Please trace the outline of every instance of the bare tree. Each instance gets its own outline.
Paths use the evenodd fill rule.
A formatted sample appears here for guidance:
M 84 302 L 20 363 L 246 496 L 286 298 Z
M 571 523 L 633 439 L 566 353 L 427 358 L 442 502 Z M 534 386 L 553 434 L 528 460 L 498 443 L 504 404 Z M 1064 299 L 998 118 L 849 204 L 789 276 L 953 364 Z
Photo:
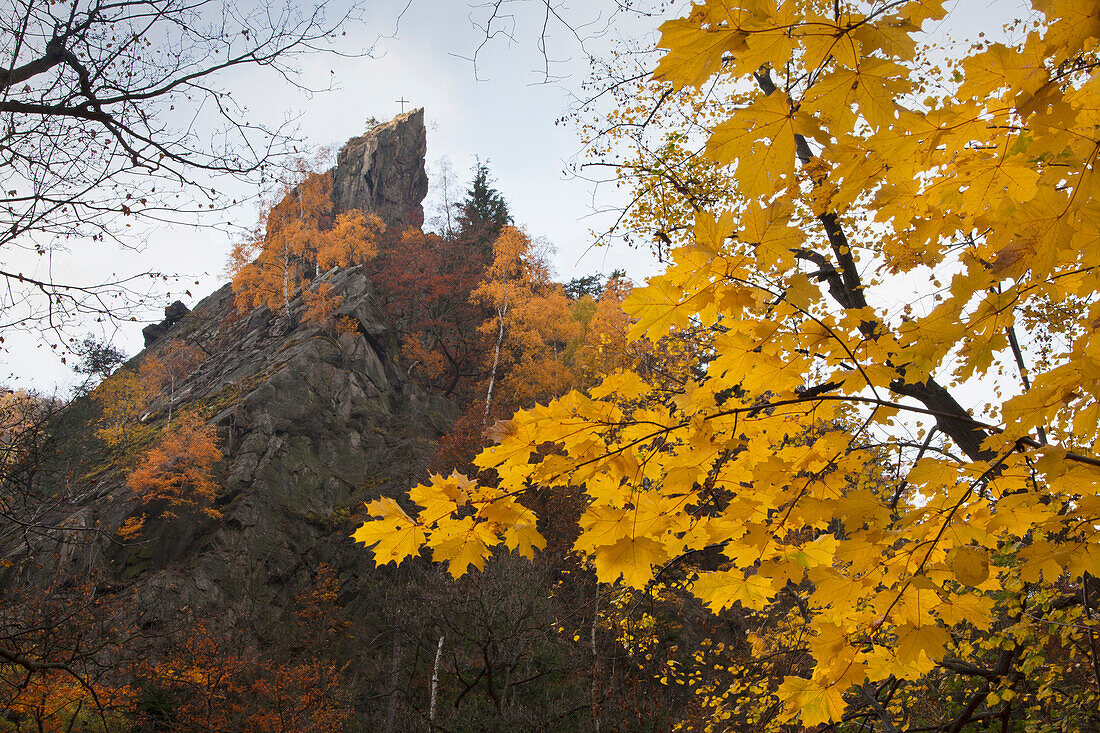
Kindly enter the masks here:
M 225 88 L 228 75 L 243 67 L 262 67 L 301 87 L 294 62 L 303 53 L 335 50 L 341 27 L 359 15 L 357 4 L 334 11 L 332 2 L 300 3 L 261 0 L 239 3 L 228 0 L 12 0 L 0 7 L 0 252 L 0 329 L 22 324 L 55 329 L 75 312 L 119 317 L 121 308 L 133 304 L 139 286 L 134 275 L 90 286 L 26 274 L 39 258 L 63 258 L 67 241 L 88 240 L 132 247 L 144 224 L 193 219 L 193 215 L 214 213 L 232 204 L 215 189 L 225 175 L 257 183 L 263 181 L 271 166 L 300 148 L 287 122 L 270 127 L 252 119 Z

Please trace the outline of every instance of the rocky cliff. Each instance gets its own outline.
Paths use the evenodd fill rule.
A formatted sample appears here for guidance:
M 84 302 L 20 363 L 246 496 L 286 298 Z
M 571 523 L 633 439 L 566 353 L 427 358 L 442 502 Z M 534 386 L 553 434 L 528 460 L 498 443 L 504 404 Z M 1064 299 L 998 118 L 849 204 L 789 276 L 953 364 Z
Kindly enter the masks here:
M 306 307 L 300 295 L 276 313 L 264 308 L 240 315 L 229 284 L 199 302 L 190 312 L 179 303 L 147 339 L 147 348 L 122 369 L 130 369 L 183 343 L 201 354 L 198 364 L 169 394 L 156 397 L 142 419 L 142 440 L 128 450 L 108 450 L 94 438 L 99 408 L 88 398 L 79 399 L 59 421 L 54 456 L 64 469 L 67 492 L 49 513 L 48 524 L 61 529 L 5 550 L 7 557 L 35 556 L 35 566 L 57 575 L 80 574 L 92 566 L 110 587 L 131 587 L 166 623 L 206 609 L 230 623 L 260 607 L 275 621 L 287 596 L 307 583 L 320 562 L 339 568 L 344 587 L 351 593 L 364 591 L 377 573 L 363 552 L 352 547 L 348 517 L 366 500 L 381 494 L 399 495 L 420 477 L 453 415 L 450 403 L 429 396 L 405 379 L 397 362 L 397 346 L 363 266 L 328 271 L 312 283 L 328 283 L 341 303 L 332 316 L 354 326 L 351 331 L 302 319 Z M 398 117 L 349 142 L 340 153 L 334 175 L 337 207 L 377 213 L 390 226 L 419 225 L 427 182 L 424 170 L 425 135 L 422 109 Z M 161 433 L 168 414 L 195 411 L 216 428 L 223 459 L 216 468 L 218 520 L 187 512 L 173 518 L 143 504 L 125 482 L 141 452 Z M 127 518 L 149 514 L 144 533 L 134 541 L 122 543 L 116 533 Z
M 328 284 L 340 302 L 331 320 L 318 324 L 303 317 L 307 307 L 299 295 L 282 308 L 238 313 L 228 284 L 187 311 L 173 306 L 145 350 L 122 369 L 132 369 L 183 344 L 201 355 L 192 371 L 146 406 L 136 443 L 110 450 L 95 437 L 100 408 L 90 398 L 77 399 L 56 422 L 48 460 L 56 467 L 38 472 L 40 489 L 56 497 L 35 536 L 24 533 L 17 545 L 0 548 L 6 568 L 22 568 L 32 595 L 61 578 L 63 609 L 86 578 L 93 578 L 93 602 L 123 598 L 130 609 L 107 633 L 114 636 L 89 658 L 109 668 L 120 654 L 146 655 L 127 646 L 135 637 L 155 655 L 171 644 L 187 658 L 196 650 L 193 629 L 216 638 L 231 660 L 248 660 L 236 675 L 247 682 L 250 669 L 273 659 L 293 670 L 336 670 L 354 715 L 338 727 L 319 723 L 308 731 L 441 729 L 454 730 L 528 730 L 550 718 L 582 730 L 592 691 L 588 651 L 571 647 L 556 620 L 572 613 L 547 594 L 556 566 L 569 561 L 559 552 L 535 564 L 511 555 L 457 584 L 423 558 L 397 568 L 376 568 L 370 554 L 350 541 L 363 502 L 381 495 L 399 497 L 422 477 L 456 411 L 454 405 L 408 381 L 398 360 L 398 346 L 364 266 L 334 269 L 315 278 L 312 287 Z M 419 224 L 425 190 L 423 112 L 417 109 L 352 140 L 342 149 L 334 176 L 336 206 L 378 213 L 393 228 Z M 195 413 L 216 430 L 223 459 L 215 466 L 217 518 L 191 510 L 175 512 L 144 502 L 127 484 L 127 475 L 163 432 L 168 416 Z M 321 630 L 341 627 L 340 643 L 301 641 L 301 597 L 317 587 L 320 568 L 330 568 L 338 588 L 338 621 L 324 621 Z M 136 730 L 174 730 L 188 702 L 178 691 L 152 705 L 167 722 Z M 146 515 L 141 535 L 125 540 L 117 532 L 128 519 Z M 434 725 L 426 717 L 437 708 L 427 681 L 440 674 L 440 713 Z M 13 572 L 0 569 L 0 595 L 20 585 Z M 201 705 L 228 703 L 217 693 L 198 692 Z M 303 667 L 301 659 L 319 659 L 333 666 Z M 431 656 L 446 637 L 447 656 Z
M 165 609 L 215 607 L 232 611 L 255 589 L 278 587 L 296 573 L 309 571 L 305 555 L 324 545 L 321 555 L 334 557 L 351 543 L 333 531 L 339 517 L 379 492 L 398 495 L 420 476 L 451 416 L 447 402 L 429 397 L 404 379 L 396 361 L 397 348 L 364 267 L 331 270 L 312 284 L 328 283 L 341 302 L 333 317 L 354 325 L 355 331 L 342 333 L 303 319 L 305 306 L 300 295 L 276 313 L 264 308 L 239 315 L 229 284 L 202 300 L 190 311 L 177 302 L 147 342 L 147 349 L 132 360 L 129 369 L 182 343 L 202 354 L 200 362 L 168 396 L 156 398 L 142 419 L 152 435 L 171 412 L 197 411 L 216 427 L 224 459 L 219 465 L 218 522 L 193 516 L 153 519 L 142 542 L 118 543 L 111 533 L 144 509 L 123 480 L 135 456 L 93 452 L 84 456 L 81 468 L 89 485 L 55 513 L 59 525 L 99 530 L 83 555 L 106 557 L 105 572 L 117 580 L 141 579 L 141 592 Z M 344 145 L 333 173 L 335 202 L 338 210 L 358 209 L 379 215 L 389 226 L 419 225 L 426 188 L 424 110 L 415 110 L 376 127 Z M 76 406 L 66 431 L 84 438 L 95 431 L 94 408 Z M 58 558 L 77 561 L 75 545 L 67 543 Z M 78 454 L 87 452 L 62 444 L 59 449 Z
M 353 549 L 342 522 L 364 500 L 382 493 L 396 496 L 421 476 L 451 415 L 451 407 L 404 380 L 395 360 L 396 347 L 363 268 L 335 269 L 321 277 L 344 299 L 334 316 L 351 320 L 357 330 L 337 336 L 330 326 L 303 322 L 300 297 L 275 314 L 264 308 L 239 317 L 229 285 L 207 297 L 135 361 L 156 356 L 180 343 L 196 348 L 206 357 L 177 387 L 171 400 L 164 394 L 151 404 L 142 420 L 150 435 L 158 435 L 169 412 L 196 411 L 216 427 L 224 458 L 217 467 L 219 520 L 188 513 L 166 518 L 144 506 L 124 482 L 136 453 L 85 452 L 79 470 L 86 485 L 52 519 L 64 528 L 57 549 L 36 546 L 39 556 L 56 556 L 62 572 L 94 561 L 112 582 L 138 581 L 141 596 L 169 616 L 177 609 L 218 609 L 219 615 L 228 616 L 259 603 L 278 606 L 279 590 L 306 580 L 319 561 L 346 566 L 351 584 L 363 563 L 343 563 L 339 558 Z M 56 449 L 71 457 L 94 430 L 94 409 L 83 400 L 65 430 L 74 440 L 61 442 Z M 119 542 L 114 533 L 129 517 L 150 514 L 143 536 L 132 542 Z M 71 531 L 96 530 L 74 544 Z
M 362 136 L 350 139 L 339 153 L 333 181 L 333 198 L 337 212 L 358 209 L 377 214 L 388 226 L 402 231 L 409 227 L 419 228 L 425 219 L 422 204 L 428 189 L 428 181 L 424 166 L 426 151 L 426 133 L 424 123 L 424 110 L 420 108 L 400 115 L 388 122 L 375 127 Z

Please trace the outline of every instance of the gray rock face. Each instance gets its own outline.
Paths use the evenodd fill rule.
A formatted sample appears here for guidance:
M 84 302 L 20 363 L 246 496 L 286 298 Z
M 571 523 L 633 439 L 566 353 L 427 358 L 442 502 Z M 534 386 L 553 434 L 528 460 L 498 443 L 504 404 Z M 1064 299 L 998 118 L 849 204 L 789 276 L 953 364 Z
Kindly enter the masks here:
M 354 331 L 338 334 L 331 323 L 318 325 L 302 319 L 306 306 L 300 296 L 275 313 L 263 308 L 242 316 L 236 312 L 230 285 L 205 298 L 135 361 L 182 341 L 207 356 L 171 395 L 160 395 L 143 421 L 156 432 L 170 412 L 196 411 L 216 426 L 224 459 L 217 468 L 219 520 L 188 512 L 177 517 L 161 516 L 154 505 L 144 505 L 125 482 L 128 458 L 89 455 L 89 475 L 97 476 L 57 519 L 59 525 L 101 528 L 82 549 L 66 545 L 37 548 L 38 555 L 57 558 L 51 572 L 76 573 L 93 562 L 130 588 L 166 622 L 179 622 L 181 613 L 207 609 L 228 620 L 269 608 L 274 623 L 280 610 L 279 595 L 308 582 L 310 570 L 325 562 L 339 571 L 348 591 L 369 593 L 363 585 L 378 582 L 367 553 L 352 544 L 348 517 L 377 495 L 399 496 L 424 476 L 425 469 L 455 409 L 445 399 L 429 397 L 405 379 L 396 361 L 397 347 L 363 267 L 335 268 L 314 280 L 314 287 L 327 282 L 342 300 L 334 315 L 355 326 Z M 120 543 L 110 538 L 127 517 L 148 516 L 140 542 Z M 103 459 L 124 470 L 95 470 Z
M 393 120 L 375 127 L 364 135 L 349 140 L 338 155 L 337 165 L 333 172 L 333 196 L 336 213 L 357 209 L 376 214 L 391 228 L 403 229 L 422 226 L 424 216 L 422 203 L 429 189 L 424 164 L 426 153 L 426 132 L 424 124 L 424 109 L 420 108 L 397 116 Z
M 376 568 L 370 554 L 350 540 L 365 502 L 381 496 L 399 497 L 426 476 L 426 470 L 457 409 L 445 399 L 430 396 L 406 379 L 397 361 L 398 344 L 363 266 L 321 273 L 303 287 L 329 286 L 340 302 L 330 320 L 318 324 L 305 319 L 306 302 L 300 293 L 275 312 L 262 308 L 239 314 L 230 284 L 207 296 L 190 311 L 179 301 L 165 310 L 165 321 L 145 328 L 146 349 L 123 368 L 133 368 L 182 342 L 202 357 L 193 370 L 146 406 L 132 444 L 111 450 L 95 437 L 102 407 L 87 397 L 75 401 L 58 420 L 49 460 L 56 462 L 67 492 L 45 518 L 52 530 L 0 548 L 0 558 L 12 558 L 28 569 L 26 581 L 85 578 L 93 570 L 103 592 L 131 598 L 147 617 L 150 635 L 188 627 L 197 620 L 215 620 L 227 630 L 240 630 L 248 647 L 263 650 L 293 617 L 296 594 L 311 588 L 318 567 L 332 568 L 342 589 L 341 609 L 360 628 L 378 627 L 391 611 L 384 599 L 396 570 Z M 335 210 L 361 209 L 378 215 L 391 227 L 419 226 L 423 218 L 425 133 L 421 109 L 379 126 L 345 146 L 334 174 Z M 167 425 L 192 412 L 216 428 L 222 459 L 215 467 L 217 516 L 143 500 L 127 483 L 129 473 Z M 139 537 L 123 542 L 117 532 L 129 519 L 145 518 Z
M 159 395 L 142 419 L 153 435 L 170 415 L 193 410 L 217 427 L 224 459 L 217 468 L 219 521 L 202 516 L 163 517 L 126 486 L 126 474 L 137 456 L 87 455 L 84 470 L 96 477 L 70 505 L 58 511 L 58 522 L 104 529 L 104 535 L 91 535 L 85 552 L 42 548 L 40 553 L 74 569 L 94 556 L 117 581 L 130 584 L 168 620 L 180 609 L 214 608 L 229 615 L 242 608 L 276 607 L 270 589 L 292 587 L 296 578 L 321 561 L 346 569 L 352 588 L 366 553 L 351 549 L 347 521 L 363 502 L 382 494 L 398 496 L 419 480 L 455 410 L 445 399 L 429 397 L 405 379 L 396 361 L 398 347 L 363 267 L 338 268 L 312 279 L 311 288 L 329 284 L 341 302 L 333 316 L 354 330 L 305 321 L 306 304 L 300 294 L 276 312 L 263 308 L 239 315 L 229 284 L 199 302 L 191 312 L 179 301 L 166 308 L 164 321 L 145 328 L 146 350 L 134 363 L 181 341 L 206 357 L 168 393 Z M 335 213 L 357 209 L 380 216 L 391 229 L 421 225 L 427 181 L 424 165 L 427 141 L 422 108 L 401 115 L 346 143 L 333 174 Z M 148 515 L 143 541 L 129 545 L 104 540 L 129 518 Z M 75 433 L 94 434 L 95 414 L 75 420 Z M 69 446 L 71 455 L 88 453 Z

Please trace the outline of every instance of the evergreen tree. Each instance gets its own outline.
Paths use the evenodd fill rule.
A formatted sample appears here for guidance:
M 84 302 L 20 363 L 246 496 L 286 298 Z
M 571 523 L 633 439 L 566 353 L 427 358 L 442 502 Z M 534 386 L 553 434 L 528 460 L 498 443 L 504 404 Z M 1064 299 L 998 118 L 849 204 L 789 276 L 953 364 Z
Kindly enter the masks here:
M 79 357 L 79 363 L 72 368 L 78 373 L 93 377 L 98 376 L 104 378 L 108 376 L 121 364 L 126 360 L 126 354 L 106 341 L 101 341 L 91 334 L 87 334 L 79 344 L 75 344 L 72 348 L 73 353 Z
M 458 239 L 465 244 L 471 245 L 473 250 L 483 255 L 487 261 L 492 257 L 492 244 L 500 235 L 504 227 L 513 223 L 505 201 L 500 192 L 492 186 L 487 164 L 479 161 L 475 168 L 475 177 L 462 202 L 457 205 L 459 212 L 457 219 L 459 224 Z

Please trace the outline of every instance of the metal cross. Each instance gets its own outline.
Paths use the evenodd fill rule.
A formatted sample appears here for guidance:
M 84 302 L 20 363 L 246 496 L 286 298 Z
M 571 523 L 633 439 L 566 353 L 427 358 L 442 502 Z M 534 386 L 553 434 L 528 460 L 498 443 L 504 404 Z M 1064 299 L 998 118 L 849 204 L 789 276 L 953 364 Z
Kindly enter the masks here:
M 402 98 L 400 99 L 394 101 L 396 101 L 401 104 L 401 113 L 405 112 L 404 111 L 404 104 L 408 103 L 410 101 L 409 100 Z

